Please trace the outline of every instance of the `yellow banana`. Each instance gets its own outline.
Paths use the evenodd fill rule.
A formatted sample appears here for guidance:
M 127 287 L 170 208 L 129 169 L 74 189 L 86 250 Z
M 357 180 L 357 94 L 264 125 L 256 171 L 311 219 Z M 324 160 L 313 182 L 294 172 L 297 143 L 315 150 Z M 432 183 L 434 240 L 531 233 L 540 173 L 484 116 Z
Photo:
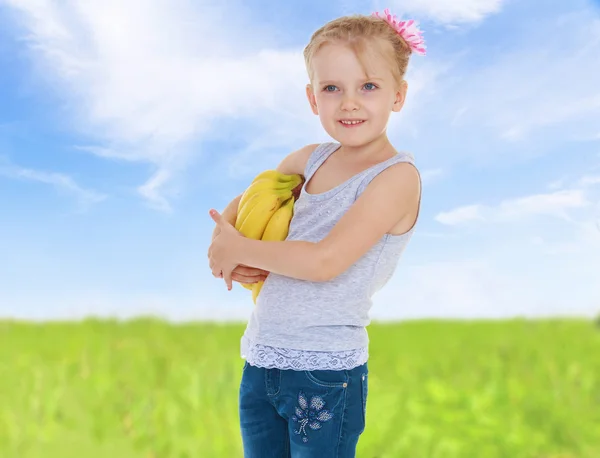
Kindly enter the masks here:
M 291 197 L 273 213 L 273 216 L 268 219 L 261 239 L 264 240 L 283 241 L 287 236 L 288 231 L 293 209 L 294 198 Z M 242 283 L 243 287 L 254 292 L 256 283 Z M 243 228 L 239 231 L 245 235 Z
M 288 234 L 290 221 L 293 215 L 294 204 L 295 200 L 292 195 L 273 215 L 266 226 L 261 240 L 270 241 L 281 241 L 285 240 Z
M 250 212 L 262 196 L 262 193 L 257 193 L 250 195 L 248 199 L 244 202 L 243 206 L 239 206 L 236 218 L 235 229 L 239 231 L 243 222 L 244 222 Z
M 260 281 L 253 284 L 251 289 L 252 291 L 252 299 L 254 303 L 255 304 L 256 304 L 257 298 L 264 283 L 264 281 Z
M 238 204 L 238 214 L 244 206 L 253 195 L 260 191 L 275 190 L 285 190 L 289 188 L 290 192 L 302 182 L 302 177 L 299 175 L 292 175 L 293 178 L 288 181 L 278 181 L 267 178 L 263 178 L 253 181 L 247 189 L 243 193 Z
M 235 228 L 243 235 L 249 238 L 266 240 L 281 241 L 286 239 L 289 231 L 289 224 L 293 215 L 293 206 L 300 193 L 300 186 L 304 180 L 303 176 L 299 174 L 284 174 L 274 169 L 264 171 L 255 176 L 251 183 L 241 196 L 238 206 Z M 252 297 L 255 304 L 264 282 L 260 281 L 252 284 L 241 284 L 245 288 L 252 291 Z
M 258 195 L 257 202 L 253 205 L 248 214 L 241 223 L 239 230 L 240 233 L 248 238 L 260 240 L 269 221 L 273 215 L 289 197 L 288 193 L 281 192 L 279 193 L 265 192 L 263 196 Z
M 270 241 L 282 241 L 286 239 L 289 231 L 289 224 L 293 215 L 294 196 L 292 196 L 275 212 L 268 222 L 266 226 L 261 240 Z M 257 297 L 262 285 L 258 286 L 256 285 L 263 282 L 257 282 L 255 283 L 242 283 L 242 286 L 247 289 L 253 291 L 253 300 L 256 302 L 254 295 Z
M 257 205 L 265 206 L 265 200 L 271 202 L 275 199 L 280 200 L 279 205 L 286 200 L 292 195 L 291 189 L 285 189 L 281 190 L 266 190 L 260 191 L 252 195 L 240 210 L 237 215 L 236 219 L 235 228 L 243 234 L 247 236 L 242 230 L 242 227 L 252 213 L 254 213 L 254 218 L 258 218 L 260 213 L 254 212 Z M 271 215 L 267 216 L 270 218 Z
M 292 196 L 275 212 L 268 222 L 261 239 L 265 241 L 282 241 L 286 239 L 289 231 L 289 226 L 293 213 L 295 198 Z M 244 286 L 248 289 L 252 289 L 252 301 L 256 304 L 257 298 L 260 293 L 264 282 L 260 281 L 253 284 Z
M 266 170 L 260 173 L 254 177 L 253 181 L 257 181 L 257 180 L 265 178 L 273 180 L 285 182 L 293 180 L 294 175 L 290 175 L 284 174 L 279 171 L 275 169 L 269 169 L 271 170 Z

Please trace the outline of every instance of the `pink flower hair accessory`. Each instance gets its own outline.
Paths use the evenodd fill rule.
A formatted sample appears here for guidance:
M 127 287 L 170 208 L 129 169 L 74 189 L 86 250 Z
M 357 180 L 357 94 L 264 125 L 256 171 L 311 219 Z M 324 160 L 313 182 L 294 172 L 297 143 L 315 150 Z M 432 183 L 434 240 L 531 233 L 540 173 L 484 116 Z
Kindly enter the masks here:
M 418 54 L 425 55 L 426 53 L 426 47 L 425 42 L 422 36 L 422 31 L 418 28 L 418 24 L 415 20 L 399 21 L 395 15 L 391 15 L 389 9 L 385 8 L 382 16 L 379 12 L 372 13 L 372 16 L 378 17 L 389 23 L 396 31 L 408 44 L 412 51 Z

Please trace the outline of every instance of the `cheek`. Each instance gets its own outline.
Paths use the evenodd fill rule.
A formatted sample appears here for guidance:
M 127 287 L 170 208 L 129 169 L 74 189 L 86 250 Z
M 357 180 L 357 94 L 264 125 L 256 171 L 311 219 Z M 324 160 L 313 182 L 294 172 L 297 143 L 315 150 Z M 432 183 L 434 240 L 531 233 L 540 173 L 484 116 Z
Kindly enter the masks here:
M 375 113 L 379 112 L 384 113 L 387 111 L 392 109 L 394 104 L 394 98 L 382 93 L 376 94 L 369 94 L 369 96 L 365 97 L 363 101 L 363 106 L 367 109 Z
M 335 112 L 336 108 L 339 105 L 334 96 L 328 95 L 330 96 L 325 96 L 317 97 L 316 100 L 317 106 L 321 114 L 332 113 L 330 112 Z

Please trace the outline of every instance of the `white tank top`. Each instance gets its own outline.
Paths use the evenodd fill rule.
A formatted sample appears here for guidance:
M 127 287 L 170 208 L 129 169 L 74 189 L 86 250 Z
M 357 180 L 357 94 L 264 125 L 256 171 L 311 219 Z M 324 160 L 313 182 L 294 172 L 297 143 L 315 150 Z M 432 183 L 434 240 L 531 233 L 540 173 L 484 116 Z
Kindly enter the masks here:
M 366 328 L 370 322 L 369 314 L 373 294 L 385 285 L 392 276 L 399 260 L 414 231 L 415 225 L 402 235 L 384 235 L 373 247 L 345 272 L 328 282 L 312 282 L 270 273 L 264 283 L 241 340 L 241 356 L 251 364 L 258 367 L 301 370 L 352 369 L 368 361 L 368 334 Z M 306 183 L 329 156 L 341 146 L 337 143 L 323 143 L 315 149 L 308 160 L 304 175 L 306 180 L 295 206 L 287 240 L 319 241 L 325 237 L 363 191 L 373 178 L 393 164 L 404 162 L 414 163 L 413 157 L 407 153 L 400 153 L 357 174 L 335 188 L 321 194 L 308 194 L 305 189 Z

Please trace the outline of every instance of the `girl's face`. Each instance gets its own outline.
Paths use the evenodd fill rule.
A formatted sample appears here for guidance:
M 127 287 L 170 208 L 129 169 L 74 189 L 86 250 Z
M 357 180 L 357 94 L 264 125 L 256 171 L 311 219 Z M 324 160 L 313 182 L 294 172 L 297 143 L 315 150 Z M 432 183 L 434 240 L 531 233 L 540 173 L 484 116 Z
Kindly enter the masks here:
M 307 96 L 314 114 L 318 115 L 325 130 L 333 138 L 344 145 L 357 147 L 370 142 L 385 133 L 391 111 L 400 111 L 404 103 L 407 87 L 405 81 L 399 88 L 387 63 L 374 52 L 370 59 L 370 69 L 372 73 L 368 78 L 353 50 L 343 44 L 326 44 L 312 58 L 312 84 L 307 85 Z

